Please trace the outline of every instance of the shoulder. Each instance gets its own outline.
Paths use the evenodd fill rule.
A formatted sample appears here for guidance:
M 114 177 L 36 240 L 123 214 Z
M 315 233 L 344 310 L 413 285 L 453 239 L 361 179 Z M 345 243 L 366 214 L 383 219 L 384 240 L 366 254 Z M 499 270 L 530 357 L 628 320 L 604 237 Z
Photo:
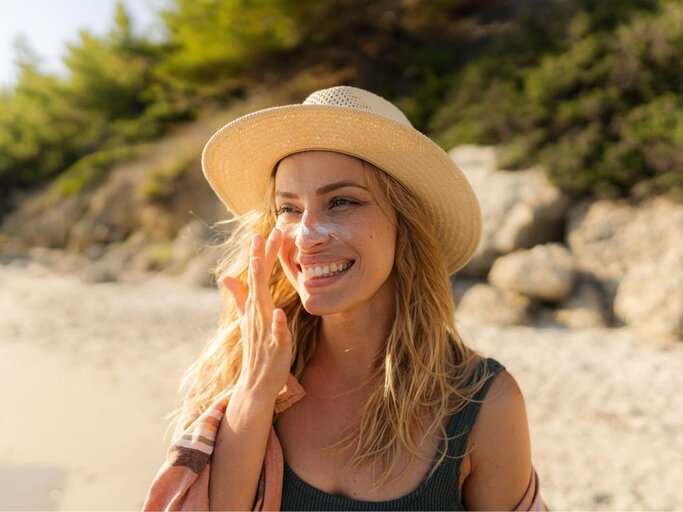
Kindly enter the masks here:
M 527 415 L 522 391 L 513 376 L 507 370 L 503 370 L 494 377 L 482 404 L 470 437 L 470 448 L 471 470 L 463 486 L 463 501 L 467 508 L 479 510 L 483 509 L 510 510 L 516 506 L 526 491 L 531 473 L 531 459 Z

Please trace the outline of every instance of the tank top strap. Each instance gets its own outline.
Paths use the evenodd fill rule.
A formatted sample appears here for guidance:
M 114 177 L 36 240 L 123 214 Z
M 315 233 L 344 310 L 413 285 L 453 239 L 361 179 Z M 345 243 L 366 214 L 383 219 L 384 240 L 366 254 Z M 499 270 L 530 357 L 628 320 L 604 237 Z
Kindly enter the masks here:
M 472 430 L 482 404 L 494 379 L 499 373 L 505 369 L 503 365 L 493 358 L 486 358 L 473 376 L 472 382 L 482 379 L 485 374 L 486 379 L 481 387 L 463 409 L 451 417 L 447 431 L 449 438 L 449 455 L 458 455 L 463 454 L 466 449 L 470 431 Z M 451 440 L 455 435 L 456 439 Z
M 439 482 L 443 487 L 454 488 L 457 496 L 457 491 L 462 461 L 466 453 L 470 434 L 474 425 L 481 406 L 494 379 L 505 367 L 494 358 L 486 358 L 473 376 L 471 382 L 475 382 L 483 378 L 486 379 L 481 387 L 475 394 L 465 407 L 452 416 L 447 429 L 448 442 L 446 459 L 437 469 L 433 476 L 437 487 Z

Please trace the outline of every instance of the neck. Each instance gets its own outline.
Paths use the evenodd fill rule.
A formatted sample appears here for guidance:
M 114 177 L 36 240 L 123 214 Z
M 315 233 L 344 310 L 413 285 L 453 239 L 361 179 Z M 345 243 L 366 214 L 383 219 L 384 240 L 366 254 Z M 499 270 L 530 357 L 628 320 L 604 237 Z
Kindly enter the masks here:
M 393 300 L 393 293 L 384 293 L 376 296 L 367 303 L 352 310 L 323 316 L 320 324 L 317 347 L 312 361 L 331 378 L 339 382 L 352 385 L 367 381 L 371 377 L 377 356 L 383 352 L 394 319 L 395 311 Z

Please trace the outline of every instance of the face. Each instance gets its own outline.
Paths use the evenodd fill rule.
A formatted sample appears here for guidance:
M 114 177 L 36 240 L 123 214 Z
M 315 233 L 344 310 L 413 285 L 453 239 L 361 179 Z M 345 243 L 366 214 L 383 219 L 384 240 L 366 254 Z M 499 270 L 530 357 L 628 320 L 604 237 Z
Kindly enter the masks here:
M 278 255 L 285 274 L 298 293 L 305 309 L 311 314 L 322 315 L 353 312 L 363 308 L 393 303 L 390 275 L 393 267 L 396 243 L 396 216 L 385 197 L 373 197 L 366 179 L 363 163 L 355 158 L 334 152 L 312 151 L 288 156 L 280 162 L 275 179 L 277 226 L 283 233 L 283 244 Z

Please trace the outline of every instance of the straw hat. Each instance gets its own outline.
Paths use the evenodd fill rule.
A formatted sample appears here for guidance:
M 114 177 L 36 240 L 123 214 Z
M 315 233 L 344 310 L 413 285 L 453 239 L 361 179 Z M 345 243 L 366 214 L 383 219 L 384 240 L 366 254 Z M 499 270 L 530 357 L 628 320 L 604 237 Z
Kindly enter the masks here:
M 427 209 L 445 253 L 448 268 L 451 273 L 460 269 L 470 260 L 480 240 L 482 228 L 481 212 L 477 198 L 465 175 L 443 150 L 427 137 L 415 129 L 400 110 L 382 97 L 356 87 L 340 86 L 314 92 L 303 103 L 265 109 L 241 117 L 227 124 L 214 134 L 205 146 L 202 157 L 204 175 L 217 195 L 230 211 L 238 215 L 263 207 L 270 173 L 278 161 L 290 154 L 310 150 L 328 150 L 355 156 L 380 168 L 401 182 L 421 199 Z

